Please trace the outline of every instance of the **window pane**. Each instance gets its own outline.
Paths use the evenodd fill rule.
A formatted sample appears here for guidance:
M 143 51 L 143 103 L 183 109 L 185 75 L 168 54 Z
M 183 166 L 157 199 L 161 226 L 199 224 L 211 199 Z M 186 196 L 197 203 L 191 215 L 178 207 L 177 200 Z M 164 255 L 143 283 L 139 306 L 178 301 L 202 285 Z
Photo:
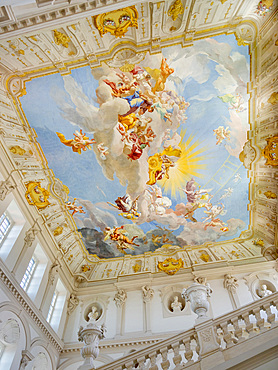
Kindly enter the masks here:
M 55 306 L 57 300 L 58 294 L 58 293 L 56 290 L 53 295 L 49 310 L 47 317 L 47 322 L 50 322 Z
M 29 263 L 26 270 L 24 275 L 20 284 L 21 287 L 26 291 L 27 288 L 31 280 L 33 274 L 35 270 L 36 265 L 36 261 L 34 257 L 33 256 Z
M 0 218 L 0 243 L 4 238 L 4 237 L 7 233 L 11 225 L 11 223 L 7 215 L 4 213 Z

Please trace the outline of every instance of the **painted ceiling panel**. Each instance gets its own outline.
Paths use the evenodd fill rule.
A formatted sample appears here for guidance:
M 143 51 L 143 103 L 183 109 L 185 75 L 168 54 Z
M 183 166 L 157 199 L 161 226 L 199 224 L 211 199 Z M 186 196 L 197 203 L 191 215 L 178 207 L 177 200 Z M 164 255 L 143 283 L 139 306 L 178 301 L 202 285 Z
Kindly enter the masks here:
M 238 46 L 234 35 L 225 35 L 196 41 L 192 47 L 184 48 L 178 45 L 164 48 L 162 53 L 135 55 L 134 62 L 117 65 L 102 63 L 101 67 L 93 69 L 86 67 L 73 70 L 71 75 L 63 76 L 57 74 L 34 79 L 26 83 L 27 94 L 20 99 L 29 123 L 35 130 L 49 166 L 69 190 L 68 210 L 72 213 L 77 227 L 82 234 L 84 243 L 89 252 L 103 258 L 142 253 L 173 245 L 188 246 L 238 237 L 249 224 L 249 215 L 247 209 L 249 180 L 240 154 L 247 139 L 248 123 L 248 104 L 247 83 L 249 79 L 249 58 L 247 46 Z

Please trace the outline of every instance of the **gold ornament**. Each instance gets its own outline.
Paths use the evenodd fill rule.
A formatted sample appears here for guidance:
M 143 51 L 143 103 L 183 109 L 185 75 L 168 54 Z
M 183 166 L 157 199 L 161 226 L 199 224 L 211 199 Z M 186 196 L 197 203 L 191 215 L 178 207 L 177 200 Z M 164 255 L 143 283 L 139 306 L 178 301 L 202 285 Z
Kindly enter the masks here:
M 132 267 L 134 272 L 137 273 L 141 268 L 141 266 L 137 263 Z
M 264 195 L 269 199 L 276 199 L 277 197 L 277 195 L 271 191 L 270 190 L 265 192 L 264 191 Z
M 53 235 L 56 236 L 61 235 L 63 231 L 63 227 L 62 226 L 58 226 L 53 232 Z
M 178 270 L 184 266 L 182 259 L 180 258 L 177 260 L 173 258 L 167 258 L 162 262 L 158 262 L 158 264 L 157 266 L 159 270 L 163 271 L 169 275 L 173 275 L 177 272 L 180 271 Z
M 27 190 L 25 194 L 25 196 L 27 200 L 30 205 L 34 205 L 39 209 L 47 207 L 50 203 L 47 199 L 49 197 L 50 193 L 45 189 L 40 186 L 40 182 L 28 182 L 30 183 L 26 184 Z
M 264 241 L 261 239 L 258 238 L 253 240 L 253 244 L 256 246 L 264 247 Z
M 25 150 L 19 146 L 18 145 L 14 146 L 13 146 L 8 149 L 14 154 L 17 154 L 23 156 L 26 152 L 26 150 Z
M 120 9 L 105 13 L 92 17 L 96 28 L 99 30 L 101 36 L 108 32 L 112 35 L 117 36 L 115 37 L 120 37 L 124 36 L 127 31 L 128 27 L 134 27 L 138 28 L 138 12 L 134 5 L 129 7 Z
M 168 14 L 169 17 L 172 17 L 172 20 L 175 21 L 178 17 L 179 15 L 184 13 L 184 8 L 182 4 L 181 0 L 177 0 L 173 2 L 169 9 L 167 14 Z
M 268 100 L 268 104 L 269 103 L 273 105 L 277 104 L 278 102 L 278 92 L 273 92 L 270 96 Z
M 119 68 L 122 72 L 128 72 L 132 71 L 135 67 L 135 64 L 131 64 L 127 62 L 124 64 L 124 65 Z
M 59 32 L 56 28 L 54 31 L 53 29 L 54 35 L 54 40 L 57 45 L 61 45 L 66 48 L 68 48 L 68 43 L 70 42 L 70 38 L 65 34 L 61 32 Z
M 91 267 L 89 265 L 85 264 L 86 265 L 82 265 L 81 268 L 82 272 L 85 272 L 83 273 L 90 271 L 91 269 Z
M 267 146 L 263 149 L 262 154 L 267 160 L 265 164 L 268 165 L 277 166 L 278 164 L 278 136 L 276 136 L 266 139 L 267 143 Z
M 200 259 L 204 261 L 205 262 L 209 262 L 210 258 L 211 257 L 207 254 L 203 253 L 200 255 Z

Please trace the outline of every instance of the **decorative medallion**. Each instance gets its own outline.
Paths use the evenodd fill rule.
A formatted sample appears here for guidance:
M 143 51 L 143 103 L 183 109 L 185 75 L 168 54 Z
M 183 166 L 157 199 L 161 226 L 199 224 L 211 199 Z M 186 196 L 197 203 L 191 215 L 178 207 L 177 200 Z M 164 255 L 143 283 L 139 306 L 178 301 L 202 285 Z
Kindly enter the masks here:
M 99 31 L 101 36 L 108 32 L 112 35 L 117 36 L 115 37 L 120 37 L 124 36 L 127 31 L 129 27 L 134 27 L 138 28 L 138 12 L 134 5 L 130 7 L 124 8 L 113 11 L 106 13 L 101 14 L 94 17 L 93 18 L 96 27 Z
M 27 200 L 30 205 L 34 205 L 39 209 L 47 207 L 50 203 L 47 199 L 49 197 L 50 193 L 45 189 L 40 186 L 40 182 L 29 182 L 26 186 L 27 188 L 27 192 L 26 190 L 25 196 Z
M 177 272 L 180 271 L 178 270 L 184 266 L 184 264 L 181 258 L 180 258 L 177 260 L 173 258 L 167 258 L 162 262 L 158 262 L 158 264 L 157 266 L 159 270 L 163 271 L 169 275 L 173 275 Z
M 114 68 L 118 68 L 123 72 L 130 72 L 134 70 L 136 64 L 140 63 L 144 58 L 145 57 L 145 53 L 144 52 L 140 53 L 130 48 L 123 48 L 115 53 L 112 59 L 112 60 L 107 61 L 106 64 L 110 67 Z
M 265 164 L 268 165 L 277 166 L 278 164 L 278 136 L 276 136 L 266 139 L 267 143 L 267 145 L 262 152 L 262 154 L 267 160 Z

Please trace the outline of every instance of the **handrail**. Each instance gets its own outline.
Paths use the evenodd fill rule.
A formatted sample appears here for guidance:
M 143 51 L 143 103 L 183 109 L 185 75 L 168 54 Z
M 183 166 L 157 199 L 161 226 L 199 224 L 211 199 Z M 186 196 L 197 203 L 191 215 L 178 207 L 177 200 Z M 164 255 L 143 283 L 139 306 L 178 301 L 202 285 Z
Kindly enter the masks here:
M 198 339 L 198 328 L 197 327 L 184 331 L 169 338 L 158 342 L 148 347 L 137 351 L 98 368 L 98 370 L 121 370 L 144 369 L 149 368 L 152 370 L 173 368 L 173 365 L 186 367 L 193 363 L 193 354 L 195 361 L 200 359 L 200 345 Z M 258 335 L 262 331 L 278 324 L 275 314 L 273 314 L 270 307 L 274 306 L 278 309 L 278 291 L 266 297 L 259 299 L 240 308 L 225 314 L 213 320 L 209 320 L 209 324 L 213 327 L 213 331 L 219 346 L 220 351 L 235 344 L 240 340 L 245 340 L 254 335 Z M 260 313 L 261 310 L 265 311 L 263 318 Z M 147 360 L 150 364 L 146 367 Z M 250 313 L 254 318 L 250 319 Z

